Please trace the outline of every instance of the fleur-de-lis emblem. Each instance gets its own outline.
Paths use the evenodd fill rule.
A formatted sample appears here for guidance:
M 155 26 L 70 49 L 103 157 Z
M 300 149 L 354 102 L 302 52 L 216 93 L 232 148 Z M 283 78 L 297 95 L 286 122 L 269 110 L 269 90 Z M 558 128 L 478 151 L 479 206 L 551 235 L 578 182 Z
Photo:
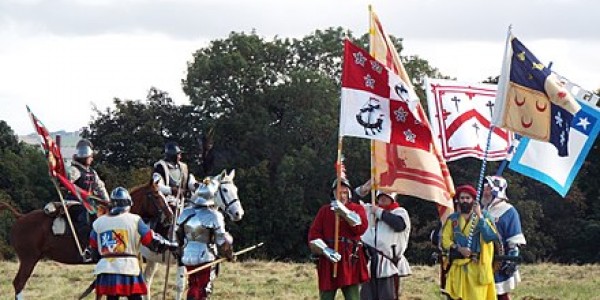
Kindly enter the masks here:
M 375 81 L 370 75 L 371 74 L 367 74 L 364 78 L 365 82 L 365 86 L 370 87 L 368 88 L 374 89 Z
M 367 59 L 366 58 L 362 53 L 363 52 L 357 52 L 353 54 L 355 63 L 360 65 L 364 67 L 364 65 Z

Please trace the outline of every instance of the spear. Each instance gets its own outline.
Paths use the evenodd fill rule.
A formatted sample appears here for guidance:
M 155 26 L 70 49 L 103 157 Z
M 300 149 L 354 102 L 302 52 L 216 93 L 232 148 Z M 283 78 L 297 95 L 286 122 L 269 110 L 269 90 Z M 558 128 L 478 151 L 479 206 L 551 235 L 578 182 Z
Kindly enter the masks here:
M 224 257 L 218 259 L 214 261 L 201 266 L 185 273 L 188 276 L 220 263 L 228 259 Z M 257 244 L 246 248 L 236 252 L 233 254 L 236 256 L 240 255 L 253 250 L 259 247 L 263 246 L 264 242 L 261 242 Z

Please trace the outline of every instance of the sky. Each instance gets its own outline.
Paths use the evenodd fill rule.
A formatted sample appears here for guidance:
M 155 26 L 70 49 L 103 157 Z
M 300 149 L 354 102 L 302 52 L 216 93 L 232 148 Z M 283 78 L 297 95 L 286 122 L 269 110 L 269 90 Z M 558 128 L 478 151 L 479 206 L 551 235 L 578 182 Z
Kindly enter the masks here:
M 182 90 L 181 81 L 186 75 L 187 65 L 195 51 L 206 46 L 213 40 L 226 38 L 230 32 L 255 32 L 266 39 L 277 37 L 301 38 L 317 30 L 340 26 L 351 30 L 356 37 L 369 31 L 368 4 L 373 7 L 388 34 L 404 38 L 402 55 L 419 55 L 444 74 L 465 82 L 479 82 L 490 76 L 499 75 L 508 25 L 512 25 L 513 33 L 544 63 L 553 62 L 552 69 L 588 90 L 600 89 L 600 19 L 594 16 L 600 9 L 600 0 L 454 0 L 404 0 L 400 1 L 324 0 L 17 0 L 0 0 L 0 117 L 19 135 L 31 133 L 33 129 L 26 110 L 26 104 L 50 131 L 75 131 L 87 125 L 95 115 L 94 108 L 104 111 L 113 107 L 113 98 L 132 100 L 144 99 L 152 86 L 168 92 L 177 104 L 188 104 L 189 100 Z

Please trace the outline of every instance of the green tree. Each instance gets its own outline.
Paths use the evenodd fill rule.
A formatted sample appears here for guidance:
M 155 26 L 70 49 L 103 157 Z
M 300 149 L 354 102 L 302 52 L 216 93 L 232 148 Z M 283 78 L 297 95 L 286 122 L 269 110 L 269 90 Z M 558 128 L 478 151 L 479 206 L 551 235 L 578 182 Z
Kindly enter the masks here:
M 17 138 L 13 133 L 12 129 L 3 121 L 0 122 L 0 201 L 6 202 L 14 206 L 21 211 L 28 212 L 35 209 L 39 209 L 46 203 L 56 199 L 56 193 L 49 179 L 47 162 L 42 151 L 37 147 L 18 142 Z M 9 213 L 4 213 L 0 215 L 0 257 L 10 258 L 14 256 L 13 252 L 8 246 L 8 234 L 14 220 Z

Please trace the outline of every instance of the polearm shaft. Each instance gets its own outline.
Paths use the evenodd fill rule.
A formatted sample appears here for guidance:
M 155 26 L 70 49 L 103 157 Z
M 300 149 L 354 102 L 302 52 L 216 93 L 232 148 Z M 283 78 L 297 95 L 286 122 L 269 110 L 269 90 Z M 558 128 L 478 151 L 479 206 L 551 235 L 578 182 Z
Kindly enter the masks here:
M 190 271 L 185 273 L 188 276 L 203 270 L 226 260 L 228 259 L 224 257 L 216 260 L 212 262 L 208 263 Z M 236 256 L 240 255 L 253 250 L 259 247 L 263 246 L 264 242 L 261 242 L 257 244 L 246 248 L 236 252 L 233 254 Z
M 181 192 L 182 188 L 181 186 L 182 182 L 180 182 L 179 187 L 177 191 L 176 198 L 178 200 L 176 208 L 175 214 L 172 221 L 171 227 L 168 233 L 169 236 L 167 238 L 171 241 L 175 238 L 175 227 L 180 213 L 183 206 L 184 198 Z M 162 300 L 165 300 L 168 286 L 170 266 L 170 261 L 171 257 L 170 252 L 166 259 L 166 265 L 165 278 L 162 296 L 163 296 Z M 169 172 L 166 169 L 165 172 Z

